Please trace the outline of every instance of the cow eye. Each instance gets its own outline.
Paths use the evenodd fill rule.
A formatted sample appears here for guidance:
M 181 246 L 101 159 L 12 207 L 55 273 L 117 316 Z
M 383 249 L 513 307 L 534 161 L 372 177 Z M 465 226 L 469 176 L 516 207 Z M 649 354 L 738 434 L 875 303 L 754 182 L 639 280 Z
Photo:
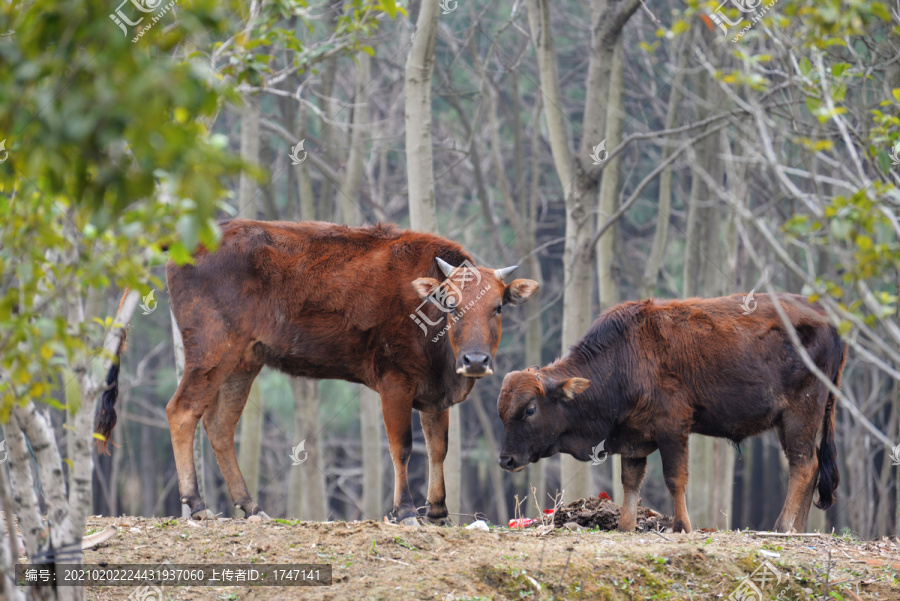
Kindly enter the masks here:
M 499 315 L 500 314 L 502 313 L 502 305 L 498 305 L 495 309 L 495 313 Z
M 525 415 L 527 417 L 533 416 L 536 412 L 536 408 L 535 406 L 531 406 L 526 410 Z

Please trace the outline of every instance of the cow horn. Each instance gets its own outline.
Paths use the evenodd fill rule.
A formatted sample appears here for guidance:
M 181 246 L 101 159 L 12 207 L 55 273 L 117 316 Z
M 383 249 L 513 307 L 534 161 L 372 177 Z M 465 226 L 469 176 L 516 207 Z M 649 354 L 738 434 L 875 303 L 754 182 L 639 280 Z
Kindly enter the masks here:
M 517 265 L 515 266 L 506 267 L 501 269 L 497 269 L 494 271 L 495 275 L 499 280 L 503 280 L 514 271 L 519 267 Z
M 445 276 L 445 277 L 449 277 L 455 268 L 443 260 L 439 257 L 435 257 L 437 263 L 440 269 Z

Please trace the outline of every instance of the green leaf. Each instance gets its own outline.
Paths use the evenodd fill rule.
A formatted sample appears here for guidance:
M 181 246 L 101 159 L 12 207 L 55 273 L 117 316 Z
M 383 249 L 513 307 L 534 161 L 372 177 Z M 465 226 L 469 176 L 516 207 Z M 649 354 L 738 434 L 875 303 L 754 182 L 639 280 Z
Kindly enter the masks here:
M 176 225 L 176 228 L 186 249 L 193 251 L 197 247 L 200 225 L 197 220 L 196 215 L 187 214 L 180 217 Z
M 178 265 L 191 264 L 193 263 L 192 253 L 188 250 L 182 242 L 177 242 L 169 245 L 169 254 L 171 259 Z
M 684 33 L 690 30 L 690 26 L 685 19 L 680 19 L 673 24 L 671 29 L 674 34 L 679 35 Z
M 866 235 L 861 234 L 857 235 L 855 241 L 857 246 L 861 251 L 865 252 L 871 250 L 873 246 L 873 243 L 870 237 Z
M 886 173 L 890 171 L 892 167 L 892 160 L 890 156 L 885 150 L 880 150 L 876 152 L 875 158 L 881 170 Z
M 838 63 L 833 65 L 831 69 L 832 73 L 834 77 L 839 77 L 851 66 L 847 63 Z
M 807 108 L 811 114 L 815 115 L 821 106 L 821 101 L 813 96 L 806 96 L 805 103 Z
M 830 224 L 830 229 L 833 236 L 839 240 L 845 240 L 849 237 L 852 227 L 848 221 L 843 219 L 834 219 Z

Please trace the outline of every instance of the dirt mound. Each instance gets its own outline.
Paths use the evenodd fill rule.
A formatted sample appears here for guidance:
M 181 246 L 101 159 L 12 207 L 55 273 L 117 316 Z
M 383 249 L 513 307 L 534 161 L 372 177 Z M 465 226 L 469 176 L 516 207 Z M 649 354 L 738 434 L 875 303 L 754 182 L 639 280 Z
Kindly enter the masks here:
M 554 513 L 554 527 L 563 527 L 568 523 L 573 522 L 585 528 L 592 529 L 597 528 L 601 530 L 610 531 L 617 529 L 621 507 L 609 499 L 593 497 L 588 499 L 580 499 L 563 506 Z M 639 502 L 636 526 L 636 531 L 645 532 L 649 530 L 664 530 L 673 526 L 673 518 L 659 513 L 643 506 Z
M 900 540 L 864 541 L 824 534 L 789 537 L 742 531 L 695 532 L 688 534 L 643 535 L 634 533 L 495 528 L 485 531 L 433 526 L 414 528 L 370 521 L 321 523 L 280 520 L 251 523 L 239 518 L 200 522 L 182 519 L 126 517 L 114 518 L 89 517 L 87 535 L 113 526 L 118 534 L 84 553 L 87 564 L 132 563 L 157 566 L 166 560 L 173 564 L 329 564 L 333 570 L 332 586 L 162 586 L 162 599 L 177 601 L 231 600 L 250 601 L 374 601 L 389 600 L 444 601 L 521 599 L 571 601 L 619 601 L 659 599 L 674 601 L 723 601 L 767 561 L 781 574 L 780 585 L 768 584 L 764 598 L 798 600 L 829 598 L 881 601 L 900 598 Z M 86 601 L 120 601 L 141 594 L 138 587 L 88 586 L 84 594 Z M 615 528 L 619 507 L 596 499 L 569 504 L 559 514 L 605 508 L 605 527 Z M 646 510 L 642 510 L 640 524 L 646 524 Z

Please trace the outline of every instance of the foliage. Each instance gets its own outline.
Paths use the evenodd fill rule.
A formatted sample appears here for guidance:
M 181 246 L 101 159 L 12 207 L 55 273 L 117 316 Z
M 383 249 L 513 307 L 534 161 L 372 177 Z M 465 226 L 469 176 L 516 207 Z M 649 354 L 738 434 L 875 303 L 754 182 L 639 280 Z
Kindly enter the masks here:
M 116 5 L 76 0 L 64 4 L 38 0 L 28 5 L 18 2 L 0 4 L 0 64 L 13 66 L 0 70 L 0 138 L 9 154 L 0 167 L 0 372 L 5 381 L 0 394 L 0 423 L 7 420 L 13 403 L 37 400 L 53 404 L 61 366 L 82 368 L 112 323 L 92 318 L 91 310 L 106 311 L 95 304 L 72 311 L 83 300 L 112 286 L 138 289 L 142 294 L 163 284 L 149 275 L 148 267 L 163 261 L 162 249 L 177 263 L 189 262 L 197 245 L 215 249 L 218 233 L 215 217 L 227 210 L 228 185 L 242 169 L 252 169 L 227 149 L 227 139 L 207 132 L 225 102 L 240 100 L 231 84 L 252 79 L 267 69 L 268 57 L 251 52 L 261 45 L 289 40 L 298 65 L 309 65 L 336 46 L 351 51 L 359 48 L 361 39 L 377 29 L 379 14 L 404 12 L 391 1 L 349 3 L 347 13 L 338 19 L 340 42 L 305 48 L 279 21 L 301 13 L 306 3 L 283 0 L 270 4 L 251 41 L 236 35 L 239 49 L 219 72 L 211 68 L 201 52 L 182 57 L 198 38 L 226 36 L 233 23 L 230 12 L 246 5 L 200 0 L 184 3 L 152 24 L 148 16 L 135 38 L 113 23 Z
M 0 167 L 0 332 L 0 371 L 10 375 L 0 395 L 0 421 L 7 420 L 13 401 L 51 401 L 61 365 L 81 368 L 110 322 L 82 318 L 70 308 L 92 290 L 128 286 L 146 293 L 151 285 L 146 270 L 161 245 L 171 243 L 174 257 L 184 261 L 198 242 L 215 245 L 214 216 L 227 179 L 242 166 L 220 141 L 207 138 L 202 120 L 214 117 L 227 93 L 199 63 L 171 61 L 162 52 L 183 43 L 196 27 L 225 28 L 225 13 L 212 2 L 195 4 L 192 16 L 167 29 L 159 28 L 134 44 L 109 20 L 108 6 L 82 1 L 62 5 L 42 0 L 30 5 L 4 5 L 0 14 L 0 31 L 11 32 L 0 39 L 0 61 L 15 68 L 0 70 L 0 131 L 10 155 Z

